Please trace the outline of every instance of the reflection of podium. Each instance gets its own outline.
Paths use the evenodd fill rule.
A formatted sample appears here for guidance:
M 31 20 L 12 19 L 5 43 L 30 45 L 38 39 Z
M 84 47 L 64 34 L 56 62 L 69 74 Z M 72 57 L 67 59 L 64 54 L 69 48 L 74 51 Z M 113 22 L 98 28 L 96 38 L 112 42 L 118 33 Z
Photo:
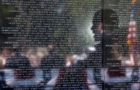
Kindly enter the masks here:
M 35 75 L 34 70 L 30 69 L 32 70 L 28 69 L 29 70 L 16 69 L 18 70 L 14 70 L 14 77 L 17 79 L 22 79 L 20 80 L 24 79 L 22 80 L 26 79 L 30 79 L 34 77 Z
M 38 69 L 35 69 L 34 72 L 35 75 L 31 78 L 26 79 L 28 78 L 25 79 L 21 78 L 23 79 L 19 79 L 15 78 L 14 73 L 15 73 L 14 70 L 10 69 L 4 71 L 5 73 L 5 80 L 7 85 L 11 87 L 22 87 L 20 88 L 25 87 L 30 87 L 38 85 L 42 80 L 43 82 L 43 74 L 42 70 Z
M 131 82 L 132 78 L 132 76 L 133 68 L 129 67 L 122 67 L 124 68 L 120 67 L 116 68 L 118 67 L 111 67 L 109 68 L 105 68 L 101 70 L 101 72 L 102 80 L 106 83 L 110 83 L 110 84 L 114 83 L 123 82 Z
M 124 68 L 116 67 L 112 67 L 110 68 L 109 68 L 107 72 L 110 78 L 111 77 L 125 77 L 126 76 L 125 73 L 126 73 Z
M 126 75 L 125 68 L 121 67 L 121 61 L 119 60 L 107 60 L 105 64 L 106 67 L 108 68 L 107 73 L 109 77 L 115 77 L 113 78 L 118 77 L 125 77 L 126 76 L 125 73 Z

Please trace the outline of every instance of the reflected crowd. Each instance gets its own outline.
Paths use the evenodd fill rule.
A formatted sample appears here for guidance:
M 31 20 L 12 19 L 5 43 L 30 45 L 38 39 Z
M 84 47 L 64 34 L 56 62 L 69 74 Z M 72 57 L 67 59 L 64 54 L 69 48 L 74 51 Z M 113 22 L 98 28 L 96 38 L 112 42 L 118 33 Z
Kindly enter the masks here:
M 140 69 L 137 65 L 136 67 L 131 66 L 129 58 L 125 57 L 120 57 L 122 61 L 114 61 L 118 66 L 107 67 L 103 67 L 98 70 L 96 70 L 100 67 L 96 65 L 98 61 L 92 61 L 91 58 L 90 54 L 96 51 L 94 47 L 89 47 L 84 50 L 82 54 L 74 54 L 70 53 L 63 56 L 59 55 L 55 45 L 48 45 L 45 54 L 41 53 L 37 54 L 37 52 L 33 52 L 34 50 L 29 49 L 27 53 L 23 52 L 21 48 L 14 48 L 13 50 L 3 49 L 3 50 L 0 57 L 0 88 L 3 90 L 17 90 L 22 88 L 24 90 L 31 90 L 29 89 L 38 90 L 102 90 L 104 87 L 106 90 L 110 90 L 113 88 L 121 88 L 125 90 L 126 89 L 139 90 L 140 83 L 139 85 L 138 83 L 140 80 Z

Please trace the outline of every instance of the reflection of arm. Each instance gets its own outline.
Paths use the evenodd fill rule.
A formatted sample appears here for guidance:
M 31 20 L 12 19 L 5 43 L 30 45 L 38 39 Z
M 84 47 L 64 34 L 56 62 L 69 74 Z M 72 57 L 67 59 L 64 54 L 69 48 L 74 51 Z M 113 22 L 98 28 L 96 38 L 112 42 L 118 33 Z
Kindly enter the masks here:
M 96 52 L 96 48 L 92 46 L 85 48 L 84 52 L 80 55 L 74 55 L 74 63 L 78 63 L 76 62 L 81 61 L 88 60 L 86 59 L 90 57 L 88 56 L 92 53 Z
M 6 62 L 6 58 L 2 57 L 0 57 L 0 68 L 3 68 L 5 66 Z
M 79 61 L 81 61 L 86 60 L 88 56 L 86 56 L 88 55 L 84 53 L 80 55 L 74 55 L 74 64 L 75 64 Z
M 129 57 L 119 57 L 121 58 L 117 59 L 121 61 L 121 65 L 124 66 L 132 66 L 132 63 Z

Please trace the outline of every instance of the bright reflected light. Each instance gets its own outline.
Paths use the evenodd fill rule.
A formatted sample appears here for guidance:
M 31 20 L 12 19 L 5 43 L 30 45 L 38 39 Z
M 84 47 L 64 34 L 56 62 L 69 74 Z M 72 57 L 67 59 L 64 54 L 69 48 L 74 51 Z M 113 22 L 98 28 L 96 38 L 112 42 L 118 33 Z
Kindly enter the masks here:
M 95 47 L 89 47 L 87 48 L 91 51 L 96 51 Z

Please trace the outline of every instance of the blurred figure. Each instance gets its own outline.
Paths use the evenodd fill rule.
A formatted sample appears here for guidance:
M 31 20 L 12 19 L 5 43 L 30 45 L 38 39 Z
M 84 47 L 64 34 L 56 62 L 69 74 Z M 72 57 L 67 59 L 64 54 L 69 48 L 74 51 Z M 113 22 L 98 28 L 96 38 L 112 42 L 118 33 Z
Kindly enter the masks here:
M 114 36 L 113 38 L 114 34 L 113 36 L 114 31 L 118 29 L 118 17 L 116 13 L 117 12 L 112 11 L 114 10 L 108 9 L 102 9 L 96 12 L 95 13 L 93 19 L 93 24 L 92 28 L 91 28 L 94 34 L 94 38 L 97 44 L 95 45 L 96 51 L 97 52 L 93 52 L 95 53 L 90 55 L 94 60 L 91 61 L 95 61 L 95 64 L 97 64 L 92 66 L 100 67 L 104 67 L 106 66 L 105 64 L 107 63 L 107 59 L 109 58 L 113 58 L 111 57 L 113 56 L 111 52 L 107 52 L 109 51 L 113 48 L 112 47 L 111 45 L 115 42 L 113 42 Z
M 5 67 L 6 63 L 6 58 L 2 56 L 0 56 L 0 69 L 3 69 Z
M 52 71 L 57 72 L 59 72 L 59 69 L 63 67 L 64 67 L 64 58 L 58 55 L 57 52 L 56 47 L 55 49 L 54 45 L 48 45 L 48 48 L 49 54 L 43 57 L 41 61 L 41 67 L 44 73 L 44 79 L 47 81 L 52 77 L 54 76 L 52 72 Z
M 56 82 L 56 84 L 54 88 L 54 90 L 62 90 L 60 89 L 64 90 L 62 89 L 66 90 L 68 89 L 71 90 L 89 90 L 87 83 L 85 71 L 82 67 L 80 67 L 81 64 L 77 62 L 78 63 L 74 63 L 74 55 L 72 54 L 67 54 L 65 60 L 66 60 L 65 67 L 65 68 L 61 70 Z
M 48 54 L 43 57 L 41 61 L 41 67 L 44 71 L 44 69 L 48 69 L 48 64 L 49 66 L 48 62 L 49 63 L 47 59 L 48 57 L 52 56 L 53 52 L 55 52 L 54 49 L 54 45 L 53 44 L 49 44 L 47 47 L 48 51 Z
M 87 61 L 88 61 L 88 62 L 87 66 L 89 67 L 93 67 L 94 69 L 94 75 L 96 83 L 101 89 L 108 89 L 106 88 L 110 89 L 110 86 L 109 86 L 105 83 L 104 82 L 101 78 L 102 77 L 101 72 L 100 74 L 102 68 L 119 67 L 121 66 L 121 64 L 120 60 L 116 60 L 115 56 L 114 58 L 113 45 L 115 44 L 116 40 L 114 36 L 115 36 L 114 33 L 115 30 L 118 30 L 118 17 L 115 11 L 114 11 L 110 9 L 102 9 L 96 12 L 95 13 L 93 19 L 93 24 L 92 28 L 91 28 L 94 34 L 94 38 L 96 42 L 95 49 L 96 47 L 96 51 L 90 54 Z
M 8 59 L 6 64 L 6 68 L 15 69 L 15 77 L 21 79 L 27 78 L 31 78 L 33 75 L 33 71 L 29 61 L 27 57 L 21 55 L 21 49 L 20 48 L 16 48 L 15 51 L 15 55 L 9 58 Z
M 95 12 L 93 19 L 93 25 L 91 29 L 94 34 L 94 38 L 96 42 L 96 43 L 95 47 L 96 51 L 90 54 L 89 55 L 88 59 L 87 60 L 87 67 L 92 68 L 94 68 L 93 73 L 94 71 L 94 78 L 96 82 L 96 83 L 100 88 L 104 88 L 103 84 L 104 85 L 102 80 L 101 79 L 101 75 L 100 73 L 102 68 L 106 67 L 109 65 L 105 65 L 110 61 L 107 60 L 112 60 L 111 58 L 113 57 L 112 48 L 112 44 L 115 43 L 111 40 L 113 40 L 113 31 L 117 29 L 118 27 L 118 18 L 116 12 L 112 11 L 114 10 L 108 9 L 102 9 Z
M 14 70 L 13 74 L 14 72 L 13 80 L 15 81 L 10 80 L 6 80 L 7 85 L 12 86 L 16 85 L 17 81 L 15 80 L 21 80 L 30 79 L 34 77 L 34 71 L 30 64 L 30 63 L 27 57 L 21 55 L 21 49 L 19 48 L 17 48 L 14 50 L 15 54 L 15 55 L 7 59 L 6 68 L 13 70 L 12 69 Z M 8 73 L 5 75 L 8 76 Z M 14 83 L 11 83 L 12 82 Z
M 65 59 L 65 63 L 64 68 L 61 69 L 58 76 L 58 74 L 56 74 L 54 78 L 53 77 L 50 81 L 49 80 L 47 84 L 48 86 L 45 90 L 50 90 L 49 86 L 54 86 L 54 90 L 66 89 L 70 89 L 71 90 L 71 89 L 82 90 L 93 90 L 91 89 L 99 90 L 99 89 L 96 85 L 91 82 L 93 78 L 90 78 L 90 80 L 86 80 L 89 79 L 86 75 L 90 73 L 91 76 L 90 70 L 86 71 L 85 66 L 86 60 L 88 56 L 90 53 L 95 51 L 95 48 L 93 47 L 88 47 L 84 49 L 82 54 L 78 55 L 74 54 L 70 54 L 66 55 Z M 89 81 L 91 83 L 89 84 L 93 84 L 92 85 L 88 85 Z M 52 88 L 50 89 L 52 90 Z
M 15 55 L 9 58 L 7 63 L 6 64 L 7 71 L 6 69 L 5 73 L 5 77 L 6 83 L 7 85 L 16 89 L 22 89 L 26 88 L 28 89 L 33 88 L 31 87 L 37 88 L 40 82 L 44 80 L 43 79 L 41 76 L 42 76 L 42 72 L 39 70 L 38 70 L 31 66 L 31 65 L 28 58 L 22 55 L 21 52 L 22 52 L 20 48 L 16 48 L 15 51 L 14 49 Z
M 2 51 L 2 55 L 5 57 L 8 57 L 10 53 L 11 52 L 7 49 L 5 47 Z
M 35 54 L 33 53 L 32 52 L 29 56 L 29 60 L 32 67 L 36 68 L 39 67 L 40 63 L 39 57 Z
M 0 56 L 0 90 L 3 90 L 6 85 L 5 83 L 4 74 L 4 70 L 6 62 L 6 58 L 5 58 L 2 56 Z
M 69 67 L 73 65 L 74 63 L 74 56 L 70 54 L 69 53 L 66 57 L 66 65 L 65 63 L 66 67 Z
M 52 50 L 54 47 L 54 45 L 53 44 L 49 44 L 48 47 L 48 51 Z
M 92 30 L 95 35 L 94 34 L 95 41 L 98 43 L 95 45 L 96 51 L 89 55 L 88 61 L 90 62 L 90 67 L 92 66 L 94 69 L 94 78 L 96 82 L 101 89 L 105 89 L 109 90 L 114 89 L 121 89 L 119 88 L 127 89 L 131 87 L 128 84 L 127 86 L 119 85 L 117 87 L 116 83 L 123 82 L 123 84 L 126 84 L 126 82 L 131 82 L 131 80 L 132 70 L 128 68 L 121 67 L 122 65 L 122 60 L 121 60 L 123 56 L 122 57 L 121 52 L 117 51 L 120 50 L 121 47 L 119 47 L 118 38 L 115 33 L 118 29 L 118 17 L 115 11 L 114 11 L 110 9 L 102 9 L 98 11 L 97 11 L 94 16 L 93 19 L 93 23 Z

